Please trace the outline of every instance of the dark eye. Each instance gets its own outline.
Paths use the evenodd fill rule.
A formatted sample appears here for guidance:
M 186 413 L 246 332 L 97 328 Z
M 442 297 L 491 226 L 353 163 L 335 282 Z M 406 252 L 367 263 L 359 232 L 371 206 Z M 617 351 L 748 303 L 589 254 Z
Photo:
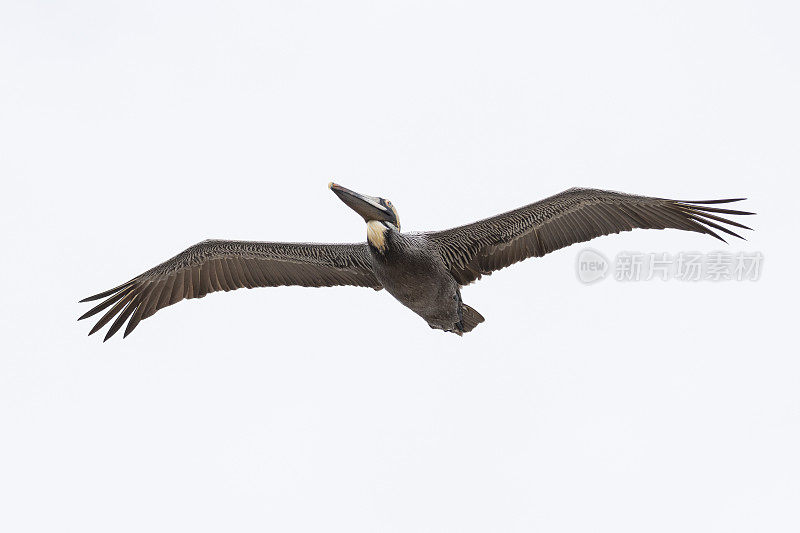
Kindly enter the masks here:
M 392 205 L 391 201 L 386 200 L 388 201 L 386 202 L 387 206 L 391 207 Z

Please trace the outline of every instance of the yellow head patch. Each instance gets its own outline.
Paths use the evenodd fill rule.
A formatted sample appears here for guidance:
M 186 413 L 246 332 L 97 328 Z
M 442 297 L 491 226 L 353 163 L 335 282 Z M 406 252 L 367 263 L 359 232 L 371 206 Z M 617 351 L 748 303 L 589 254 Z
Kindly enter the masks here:
M 400 229 L 400 225 L 399 216 L 396 209 L 391 203 L 392 202 L 388 202 L 388 206 L 392 211 L 394 214 L 396 222 L 396 226 L 399 232 Z
M 367 237 L 369 242 L 380 251 L 384 251 L 386 247 L 386 237 L 385 233 L 389 230 L 379 221 L 369 221 L 367 224 Z

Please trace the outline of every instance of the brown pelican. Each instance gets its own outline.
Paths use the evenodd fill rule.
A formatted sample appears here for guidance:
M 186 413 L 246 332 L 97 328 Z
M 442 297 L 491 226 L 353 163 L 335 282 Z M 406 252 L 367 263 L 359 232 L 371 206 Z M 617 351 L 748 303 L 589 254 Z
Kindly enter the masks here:
M 679 201 L 593 189 L 574 188 L 532 204 L 478 222 L 438 232 L 401 233 L 398 212 L 388 199 L 363 195 L 330 182 L 329 187 L 343 202 L 366 220 L 367 242 L 348 244 L 292 243 L 206 240 L 121 285 L 80 301 L 104 300 L 78 319 L 88 318 L 110 307 L 88 334 L 94 333 L 115 318 L 105 337 L 106 341 L 126 323 L 125 337 L 143 320 L 165 307 L 185 299 L 200 298 L 212 292 L 245 288 L 295 285 L 309 287 L 348 285 L 385 290 L 428 322 L 430 327 L 462 335 L 474 328 L 485 319 L 461 300 L 460 288 L 486 275 L 530 257 L 539 257 L 569 245 L 605 235 L 638 228 L 659 229 L 672 228 L 708 234 L 725 242 L 716 231 L 743 238 L 721 224 L 752 229 L 719 215 L 749 215 L 753 213 L 710 206 L 738 201 L 745 198 L 698 201 Z

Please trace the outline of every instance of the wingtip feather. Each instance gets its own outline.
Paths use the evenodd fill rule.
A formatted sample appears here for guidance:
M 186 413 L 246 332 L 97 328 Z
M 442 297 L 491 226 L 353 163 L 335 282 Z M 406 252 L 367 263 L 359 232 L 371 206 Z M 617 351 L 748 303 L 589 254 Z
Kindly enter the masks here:
M 742 201 L 747 200 L 747 198 L 730 198 L 728 199 L 704 200 L 678 201 L 682 203 L 705 204 L 715 204 L 730 203 Z

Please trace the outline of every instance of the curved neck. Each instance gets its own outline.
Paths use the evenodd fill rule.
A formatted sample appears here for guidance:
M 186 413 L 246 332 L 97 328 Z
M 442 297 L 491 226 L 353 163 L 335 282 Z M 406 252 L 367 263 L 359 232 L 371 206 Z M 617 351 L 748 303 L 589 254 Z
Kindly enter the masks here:
M 398 230 L 392 224 L 384 221 L 377 221 L 373 220 L 367 222 L 367 238 L 369 243 L 381 253 L 385 252 L 387 247 L 387 236 L 390 229 Z

